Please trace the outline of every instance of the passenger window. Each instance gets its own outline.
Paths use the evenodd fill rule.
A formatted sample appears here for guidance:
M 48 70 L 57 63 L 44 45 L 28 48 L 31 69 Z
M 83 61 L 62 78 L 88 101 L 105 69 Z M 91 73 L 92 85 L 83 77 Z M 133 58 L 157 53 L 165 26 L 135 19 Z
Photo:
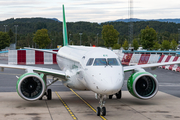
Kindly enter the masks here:
M 102 65 L 106 66 L 107 64 L 106 59 L 104 58 L 96 58 L 94 64 L 92 65 L 97 66 L 104 66 Z
M 108 58 L 107 61 L 108 61 L 108 65 L 116 66 L 120 65 L 119 64 L 116 58 Z
M 91 66 L 93 62 L 94 58 L 90 58 L 87 63 L 86 66 Z

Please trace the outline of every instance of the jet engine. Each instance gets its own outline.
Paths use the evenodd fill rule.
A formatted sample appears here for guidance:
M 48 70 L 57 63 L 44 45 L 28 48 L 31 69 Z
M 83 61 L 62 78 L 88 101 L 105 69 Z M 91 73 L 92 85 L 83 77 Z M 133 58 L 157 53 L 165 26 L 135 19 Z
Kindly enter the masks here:
M 158 82 L 156 78 L 157 77 L 147 72 L 135 72 L 137 73 L 133 73 L 129 78 L 127 84 L 128 89 L 131 94 L 136 97 L 142 99 L 149 99 L 155 96 L 158 91 Z
M 26 100 L 31 101 L 37 100 L 41 98 L 44 94 L 46 89 L 46 84 L 44 80 L 43 79 L 44 74 L 39 75 L 36 73 L 26 73 L 22 75 L 21 75 L 18 80 L 17 82 L 16 89 L 20 97 L 21 97 Z

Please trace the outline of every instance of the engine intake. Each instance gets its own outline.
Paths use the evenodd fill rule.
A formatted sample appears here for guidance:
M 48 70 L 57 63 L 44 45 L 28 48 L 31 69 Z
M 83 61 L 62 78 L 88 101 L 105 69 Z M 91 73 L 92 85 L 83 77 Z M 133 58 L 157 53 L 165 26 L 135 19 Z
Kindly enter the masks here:
M 44 75 L 43 74 L 39 75 L 35 73 L 26 73 L 22 75 L 21 75 L 17 82 L 17 86 L 16 87 L 17 91 L 20 96 L 21 97 L 26 100 L 32 101 L 40 99 L 44 94 L 46 86 L 44 81 L 43 78 Z
M 128 81 L 127 86 L 130 93 L 134 96 L 141 99 L 149 99 L 155 96 L 158 91 L 158 82 L 156 78 L 151 74 L 147 72 L 138 72 L 133 74 L 129 77 Z

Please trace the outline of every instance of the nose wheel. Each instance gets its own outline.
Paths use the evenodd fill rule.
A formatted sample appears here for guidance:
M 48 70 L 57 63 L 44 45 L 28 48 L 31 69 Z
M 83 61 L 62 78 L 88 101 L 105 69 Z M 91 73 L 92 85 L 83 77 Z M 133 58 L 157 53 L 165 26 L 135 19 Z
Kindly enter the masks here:
M 106 115 L 105 101 L 106 96 L 104 95 L 98 95 L 99 100 L 100 99 L 99 103 L 99 107 L 97 107 L 97 116 L 101 116 L 99 115 L 104 116 Z
M 104 116 L 106 115 L 106 107 L 101 107 L 103 108 L 97 107 L 97 116 L 101 116 L 99 115 Z

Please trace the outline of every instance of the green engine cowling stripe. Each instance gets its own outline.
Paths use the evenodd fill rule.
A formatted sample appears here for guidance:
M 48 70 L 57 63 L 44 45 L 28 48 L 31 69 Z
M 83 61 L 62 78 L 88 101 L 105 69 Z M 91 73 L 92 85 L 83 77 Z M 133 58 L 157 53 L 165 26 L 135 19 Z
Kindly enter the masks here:
M 127 87 L 130 93 L 134 96 L 140 98 L 134 93 L 133 86 L 134 80 L 139 76 L 143 74 L 146 74 L 153 75 L 147 72 L 135 72 L 137 73 L 133 73 L 129 78 L 127 83 Z M 156 77 L 156 75 L 153 76 Z M 153 91 L 150 93 L 151 94 Z M 155 89 L 155 88 L 154 87 L 154 89 Z M 149 94 L 148 93 L 148 95 L 149 95 Z
M 38 75 L 40 74 L 34 73 L 24 73 L 24 74 L 20 76 L 17 82 L 16 86 L 16 90 L 19 96 L 22 96 L 19 94 L 18 87 L 19 83 L 21 79 L 25 77 L 25 76 L 32 75 L 40 76 L 42 78 L 45 85 L 46 87 L 46 84 L 43 78 L 44 74 Z

